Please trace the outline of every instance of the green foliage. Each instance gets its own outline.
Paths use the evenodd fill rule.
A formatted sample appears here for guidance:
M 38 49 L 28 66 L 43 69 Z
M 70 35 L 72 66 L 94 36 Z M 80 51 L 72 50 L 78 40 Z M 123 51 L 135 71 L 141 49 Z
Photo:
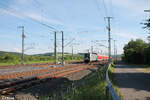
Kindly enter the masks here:
M 1 53 L 0 60 L 0 65 L 12 65 L 21 64 L 21 54 L 18 53 L 0 52 Z M 31 55 L 26 55 L 24 56 L 25 64 L 39 63 L 43 63 L 46 62 L 44 63 L 52 62 L 54 61 L 54 57 L 53 55 L 49 56 L 47 56 L 48 52 L 45 57 L 45 54 Z M 75 61 L 79 60 L 83 60 L 83 57 L 79 55 L 75 54 L 77 55 L 74 55 L 73 60 Z M 64 57 L 65 61 L 72 61 L 72 57 L 71 54 L 66 55 Z M 61 54 L 59 54 L 58 57 L 58 61 L 61 61 Z
M 13 54 L 10 54 L 6 53 L 2 56 L 0 56 L 0 62 L 6 63 L 15 62 L 16 63 L 20 61 L 20 58 L 17 56 Z
M 6 64 L 7 65 L 14 64 L 12 65 L 17 64 L 21 64 L 21 56 L 16 55 L 14 54 L 6 53 L 2 56 L 0 56 L 0 62 L 2 65 L 6 65 L 4 64 L 5 62 Z M 24 58 L 25 62 L 25 63 L 34 62 L 50 61 L 51 57 L 45 56 L 28 56 L 26 54 Z
M 150 30 L 150 18 L 149 18 L 147 19 L 146 19 L 144 23 L 140 23 L 144 25 L 144 27 L 142 28 Z M 148 36 L 148 40 L 150 41 L 150 36 Z
M 150 17 L 149 19 L 145 19 L 147 20 L 143 23 L 141 23 L 145 25 L 144 26 L 143 28 L 146 28 L 150 30 Z
M 136 39 L 135 41 L 133 40 L 129 41 L 127 45 L 125 45 L 123 49 L 124 49 L 124 54 L 122 55 L 122 59 L 126 62 L 130 63 L 141 64 L 145 62 L 144 56 L 144 52 L 147 47 L 147 45 L 144 41 L 140 39 Z
M 144 55 L 144 63 L 146 64 L 150 64 L 150 47 L 146 47 L 148 48 L 145 48 L 143 55 Z
M 75 91 L 70 92 L 65 98 L 64 100 L 105 100 L 105 88 L 107 84 L 105 80 L 105 73 L 107 69 L 107 67 L 104 67 L 103 69 L 95 73 L 93 73 L 94 75 L 83 84 L 85 85 L 82 85 L 74 90 Z
M 10 52 L 0 51 L 0 56 L 2 56 L 6 54 L 12 54 L 17 56 L 21 56 L 21 53 L 14 52 Z

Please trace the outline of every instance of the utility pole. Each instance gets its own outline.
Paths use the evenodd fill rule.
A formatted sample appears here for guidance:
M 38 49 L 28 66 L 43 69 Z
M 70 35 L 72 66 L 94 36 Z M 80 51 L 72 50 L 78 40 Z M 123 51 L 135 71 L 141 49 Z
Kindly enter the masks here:
M 64 65 L 64 34 L 62 30 L 62 65 Z
M 108 22 L 108 28 L 107 26 L 108 32 L 108 40 L 109 48 L 108 46 L 109 56 L 109 62 L 111 62 L 111 35 L 110 30 L 111 32 L 110 23 L 110 19 L 112 19 L 112 17 L 104 17 L 107 18 Z
M 91 44 L 91 53 L 90 51 L 91 55 L 93 53 L 93 49 L 94 41 L 92 39 Z
M 91 55 L 93 52 L 93 46 L 91 46 Z
M 21 59 L 21 63 L 24 64 L 24 40 L 25 36 L 24 31 L 24 26 L 20 26 L 17 28 L 22 28 L 22 54 Z
M 73 59 L 73 44 L 72 46 L 72 61 Z
M 54 64 L 58 63 L 57 62 L 57 50 L 56 37 L 56 32 L 55 30 L 54 39 Z

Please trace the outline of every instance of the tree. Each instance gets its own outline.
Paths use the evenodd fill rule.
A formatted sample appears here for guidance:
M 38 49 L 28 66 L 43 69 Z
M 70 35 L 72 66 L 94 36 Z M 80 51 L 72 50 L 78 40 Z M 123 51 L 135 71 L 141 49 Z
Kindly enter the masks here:
M 150 30 L 150 18 L 148 19 L 146 19 L 144 23 L 140 23 L 144 25 L 144 27 L 142 28 Z M 150 36 L 148 36 L 148 40 L 150 41 Z
M 143 28 L 148 28 L 146 29 L 150 30 L 150 18 L 145 21 L 147 22 L 141 23 L 145 25 L 144 26 Z
M 135 41 L 133 40 L 129 41 L 128 44 L 125 45 L 123 49 L 124 49 L 124 60 L 129 63 L 137 63 L 137 64 L 145 62 L 144 61 L 144 55 L 143 57 L 144 50 L 147 46 L 147 45 L 144 41 L 140 39 L 136 39 Z

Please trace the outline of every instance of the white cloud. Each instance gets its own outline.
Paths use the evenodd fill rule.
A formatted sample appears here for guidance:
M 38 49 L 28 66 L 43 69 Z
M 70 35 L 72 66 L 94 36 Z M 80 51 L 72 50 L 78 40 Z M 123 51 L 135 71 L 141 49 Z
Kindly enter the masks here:
M 19 48 L 13 48 L 13 51 L 16 52 L 21 52 L 21 49 Z
M 8 6 L 19 6 L 17 5 L 23 6 L 21 5 L 25 6 L 29 6 L 29 5 L 34 3 L 36 0 L 11 0 L 14 2 L 10 5 Z
M 22 16 L 18 13 L 14 11 L 13 11 L 10 9 L 0 9 L 0 12 L 4 14 L 16 17 L 22 19 L 24 17 Z
M 57 20 L 53 19 L 49 19 L 35 13 L 24 13 L 23 15 L 26 17 L 39 21 L 42 21 L 53 24 L 63 25 L 63 23 Z
M 40 22 L 43 21 L 50 24 L 63 25 L 63 23 L 59 21 L 54 19 L 50 19 L 42 16 L 34 12 L 23 12 L 23 13 L 18 10 L 18 8 L 13 7 L 13 9 L 9 8 L 5 9 L 0 9 L 0 12 L 7 15 L 16 17 L 20 19 L 26 19 L 26 18 L 35 20 Z

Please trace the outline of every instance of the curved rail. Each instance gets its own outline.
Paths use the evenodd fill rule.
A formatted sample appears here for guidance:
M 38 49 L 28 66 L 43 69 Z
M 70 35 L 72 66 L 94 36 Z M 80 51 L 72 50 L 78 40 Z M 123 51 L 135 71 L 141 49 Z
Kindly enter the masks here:
M 112 63 L 109 63 L 106 73 L 106 79 L 108 86 L 107 84 L 106 91 L 106 96 L 109 98 L 109 92 L 110 92 L 113 100 L 121 100 L 121 98 L 120 97 L 114 89 L 109 79 L 109 77 L 108 72 L 110 67 Z M 109 100 L 109 99 L 108 99 L 108 100 Z

